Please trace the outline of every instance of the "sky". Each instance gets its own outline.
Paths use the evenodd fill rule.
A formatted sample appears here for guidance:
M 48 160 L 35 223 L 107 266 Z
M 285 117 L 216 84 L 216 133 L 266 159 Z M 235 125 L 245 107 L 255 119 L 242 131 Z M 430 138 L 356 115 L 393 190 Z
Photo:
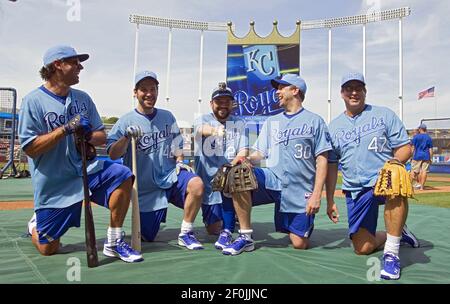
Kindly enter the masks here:
M 80 75 L 80 83 L 74 87 L 86 91 L 93 99 L 101 116 L 121 116 L 133 108 L 132 97 L 136 25 L 129 22 L 129 14 L 212 22 L 234 22 L 236 36 L 243 36 L 248 32 L 250 21 L 254 21 L 256 32 L 261 36 L 267 36 L 272 30 L 274 20 L 278 20 L 278 29 L 285 37 L 293 34 L 297 20 L 306 21 L 364 14 L 377 10 L 411 7 L 411 15 L 403 19 L 403 120 L 408 130 L 418 126 L 421 119 L 450 117 L 450 106 L 446 105 L 450 98 L 450 61 L 448 57 L 450 46 L 450 10 L 446 1 L 400 0 L 350 0 L 346 1 L 326 0 L 309 1 L 303 0 L 275 0 L 271 1 L 249 0 L 127 0 L 18 0 L 14 2 L 0 0 L 0 87 L 12 87 L 17 89 L 19 106 L 23 97 L 42 83 L 38 72 L 42 65 L 42 56 L 49 47 L 60 44 L 72 45 L 79 53 L 91 54 Z M 192 123 L 197 112 L 199 92 L 200 32 L 174 29 L 173 34 L 169 92 L 170 102 L 165 101 L 167 67 L 168 29 L 142 25 L 139 30 L 138 70 L 153 70 L 160 81 L 160 91 L 157 107 L 171 110 L 181 125 Z M 367 103 L 389 107 L 399 115 L 399 85 L 398 20 L 390 20 L 366 25 L 367 56 L 366 71 Z M 304 107 L 327 119 L 328 31 L 323 29 L 301 31 L 301 74 L 308 86 Z M 362 25 L 333 28 L 331 118 L 337 117 L 344 109 L 344 104 L 340 96 L 340 78 L 348 71 L 362 71 Z M 209 113 L 209 102 L 212 90 L 226 77 L 226 32 L 204 32 L 204 50 L 201 113 Z M 418 100 L 417 93 L 435 85 L 435 97 Z

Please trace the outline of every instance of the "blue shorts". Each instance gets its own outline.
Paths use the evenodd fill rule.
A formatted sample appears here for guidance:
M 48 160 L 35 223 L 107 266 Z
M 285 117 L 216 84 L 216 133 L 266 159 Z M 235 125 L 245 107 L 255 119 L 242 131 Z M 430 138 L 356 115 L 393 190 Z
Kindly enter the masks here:
M 224 215 L 223 206 L 223 205 L 219 203 L 219 204 L 208 205 L 203 203 L 201 207 L 202 211 L 203 223 L 207 226 L 223 220 Z
M 82 202 L 79 202 L 65 208 L 48 208 L 40 209 L 36 210 L 36 224 L 37 222 L 36 230 L 38 234 L 40 244 L 47 244 L 53 241 L 58 239 L 65 234 L 67 230 L 71 227 L 80 227 L 80 222 L 82 206 Z
M 129 168 L 123 165 L 109 161 L 105 161 L 104 164 L 103 170 L 97 172 L 88 176 L 89 184 L 89 188 L 92 192 L 90 199 L 97 204 L 104 207 L 109 208 L 109 199 L 113 191 L 119 187 L 124 181 L 133 176 L 133 175 Z
M 222 228 L 225 229 L 229 230 L 230 232 L 234 232 L 235 229 L 236 219 L 235 211 L 232 199 L 227 197 L 225 197 L 222 193 L 222 204 L 220 204 L 222 208 L 222 217 L 223 223 Z
M 254 172 L 258 182 L 258 189 L 252 192 L 252 201 L 254 206 L 271 203 L 275 203 L 274 221 L 276 232 L 292 233 L 301 237 L 305 237 L 309 238 L 312 233 L 314 226 L 314 215 L 307 216 L 306 213 L 289 213 L 280 211 L 281 197 L 281 191 L 269 190 L 265 188 L 265 178 L 264 171 L 259 168 L 255 168 Z
M 266 179 L 263 170 L 259 168 L 254 168 L 254 173 L 258 183 L 258 189 L 252 191 L 252 206 L 256 206 L 265 204 L 276 203 L 281 201 L 281 191 L 270 190 L 266 189 L 265 184 Z
M 306 213 L 295 213 L 281 212 L 279 211 L 280 205 L 279 203 L 276 203 L 274 220 L 275 224 L 276 231 L 286 233 L 292 233 L 298 236 L 302 237 L 309 238 L 313 232 L 315 215 L 306 215 Z
M 222 229 L 226 229 L 230 231 L 230 232 L 234 232 L 235 229 L 236 217 L 232 199 L 221 194 L 222 199 L 222 203 L 212 205 L 202 204 L 202 208 L 203 222 L 206 226 L 213 224 L 219 221 L 223 221 Z
M 350 192 L 345 191 L 348 215 L 349 233 L 349 238 L 358 231 L 361 226 L 366 229 L 373 235 L 375 235 L 377 226 L 378 215 L 379 205 L 385 203 L 385 198 L 381 197 L 377 197 L 373 195 L 373 188 L 365 188 L 359 193 L 357 197 L 353 200 Z
M 160 228 L 160 224 L 166 221 L 167 208 L 157 210 L 148 212 L 140 212 L 141 228 L 141 235 L 144 241 L 153 242 Z M 189 181 L 193 178 L 198 176 L 193 173 L 186 170 L 181 170 L 178 176 L 178 180 L 171 187 L 166 190 L 166 196 L 168 201 L 179 208 L 183 209 L 188 185 Z
M 198 176 L 196 174 L 183 169 L 179 172 L 177 181 L 171 187 L 166 190 L 166 196 L 169 202 L 178 207 L 182 209 L 184 208 L 184 203 L 185 201 L 188 184 L 191 179 Z
M 203 223 L 207 226 L 213 224 L 217 222 L 222 221 L 222 229 L 226 229 L 234 233 L 236 219 L 235 212 L 232 199 L 225 196 L 221 193 L 222 203 L 214 204 L 212 205 L 202 204 L 202 209 Z
M 36 230 L 38 231 L 39 239 L 39 243 L 46 244 L 61 237 L 71 227 L 80 227 L 80 220 L 82 203 L 79 202 L 65 208 L 45 208 L 36 210 L 37 224 Z M 133 176 L 130 170 L 124 166 L 113 162 L 105 161 L 103 169 L 93 174 L 88 176 L 88 184 L 92 194 L 90 198 L 92 202 L 104 207 L 109 208 L 109 200 L 111 193 L 129 178 Z
M 167 213 L 167 208 L 161 209 L 149 212 L 141 212 L 140 214 L 141 232 L 141 236 L 143 240 L 149 242 L 153 242 L 160 228 L 160 225 L 163 221 L 165 224 Z

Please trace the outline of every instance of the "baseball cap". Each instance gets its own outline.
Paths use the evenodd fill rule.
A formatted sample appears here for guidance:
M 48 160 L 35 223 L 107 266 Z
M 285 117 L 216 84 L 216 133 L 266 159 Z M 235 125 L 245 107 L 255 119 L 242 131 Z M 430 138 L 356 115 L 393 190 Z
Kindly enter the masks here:
M 277 89 L 279 84 L 288 85 L 293 85 L 300 89 L 303 93 L 304 94 L 306 94 L 307 86 L 305 81 L 299 75 L 293 74 L 285 74 L 280 78 L 276 78 L 272 80 L 271 81 L 272 86 L 276 89 Z
M 228 85 L 224 82 L 220 82 L 217 88 L 215 88 L 212 94 L 211 99 L 213 100 L 219 97 L 224 96 L 230 97 L 233 101 L 234 99 L 233 93 L 231 89 L 226 86 Z
M 358 81 L 365 85 L 365 81 L 364 77 L 361 73 L 357 72 L 351 72 L 344 75 L 341 80 L 341 87 L 342 87 L 348 82 L 354 80 Z
M 422 129 L 426 130 L 427 128 L 426 124 L 422 123 L 421 123 L 418 128 L 421 129 Z
M 157 85 L 159 85 L 159 81 L 157 79 L 157 75 L 153 72 L 145 70 L 145 71 L 138 72 L 135 76 L 135 85 L 136 85 L 142 80 L 146 78 L 151 78 L 155 81 Z
M 54 62 L 54 61 L 63 59 L 67 58 L 76 57 L 78 58 L 80 62 L 82 62 L 88 59 L 90 55 L 86 54 L 78 54 L 74 48 L 66 45 L 58 45 L 48 49 L 45 53 L 43 59 L 44 66 L 46 66 Z

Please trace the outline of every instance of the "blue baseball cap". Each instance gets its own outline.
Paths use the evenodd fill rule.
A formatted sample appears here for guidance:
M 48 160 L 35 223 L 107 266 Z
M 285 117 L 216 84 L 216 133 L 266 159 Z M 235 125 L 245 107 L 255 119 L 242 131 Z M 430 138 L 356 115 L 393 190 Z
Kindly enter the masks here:
M 276 78 L 272 80 L 271 81 L 272 86 L 276 89 L 277 89 L 279 84 L 288 85 L 293 85 L 300 89 L 299 90 L 303 92 L 303 94 L 306 94 L 307 86 L 305 81 L 299 75 L 293 74 L 285 74 L 280 78 Z
M 422 123 L 421 123 L 418 128 L 421 129 L 426 130 L 427 128 L 426 124 Z
M 364 77 L 361 73 L 357 72 L 351 72 L 344 75 L 341 80 L 341 87 L 343 87 L 347 82 L 355 80 L 360 82 L 364 85 L 365 85 L 365 81 Z
M 232 101 L 234 98 L 233 93 L 231 89 L 226 86 L 228 85 L 224 82 L 220 82 L 218 85 L 218 87 L 214 89 L 213 94 L 212 92 L 211 100 L 213 100 L 219 97 L 223 96 L 230 97 Z
M 157 79 L 157 75 L 153 72 L 145 70 L 145 71 L 138 72 L 135 76 L 135 85 L 136 85 L 142 80 L 146 78 L 150 78 L 154 80 L 155 81 L 157 85 L 159 85 L 159 81 Z
M 54 62 L 54 61 L 73 57 L 77 57 L 78 58 L 80 62 L 82 62 L 88 59 L 90 55 L 86 54 L 78 54 L 74 48 L 69 46 L 63 45 L 59 45 L 52 47 L 45 52 L 43 59 L 44 66 L 46 66 Z

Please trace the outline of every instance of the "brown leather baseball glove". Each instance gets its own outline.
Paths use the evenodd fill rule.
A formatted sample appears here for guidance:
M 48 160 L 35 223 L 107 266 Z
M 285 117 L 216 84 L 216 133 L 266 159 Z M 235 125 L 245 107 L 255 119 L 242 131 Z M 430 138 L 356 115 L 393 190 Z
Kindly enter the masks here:
M 408 198 L 413 196 L 413 191 L 409 174 L 406 170 L 404 164 L 399 161 L 395 159 L 393 159 L 386 162 L 383 167 L 380 171 L 374 190 L 374 194 L 378 196 L 384 196 L 392 199 L 398 196 L 400 196 Z

